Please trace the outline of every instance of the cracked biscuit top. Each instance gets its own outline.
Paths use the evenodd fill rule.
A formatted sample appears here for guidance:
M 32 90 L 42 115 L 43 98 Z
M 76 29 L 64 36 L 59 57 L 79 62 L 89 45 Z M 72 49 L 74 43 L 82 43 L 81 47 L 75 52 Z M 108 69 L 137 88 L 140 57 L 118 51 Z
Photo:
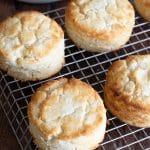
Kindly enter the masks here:
M 109 41 L 117 35 L 121 33 L 124 34 L 124 32 L 128 32 L 131 31 L 134 24 L 134 10 L 132 6 L 128 1 L 129 0 L 72 0 L 68 5 L 67 16 L 69 17 L 70 21 L 74 22 L 74 24 L 77 28 L 86 33 L 90 36 L 96 37 L 102 40 L 102 39 L 106 40 L 107 39 Z
M 37 62 L 40 59 L 50 54 L 52 49 L 54 49 L 56 45 L 62 41 L 64 35 L 62 30 L 55 21 L 46 16 L 39 12 L 33 11 L 24 11 L 26 12 L 21 12 L 17 14 L 12 17 L 10 17 L 3 21 L 0 25 L 0 58 L 4 59 L 6 61 L 11 61 L 12 64 L 17 64 L 17 65 L 25 63 L 28 64 L 33 64 Z
M 120 60 L 113 63 L 108 72 L 106 85 L 105 87 L 106 95 L 109 95 L 111 91 L 112 94 L 113 92 L 113 96 L 114 97 L 110 96 L 111 98 L 109 99 L 113 99 L 113 97 L 117 99 L 119 99 L 120 98 L 123 102 L 123 100 L 127 101 L 137 107 L 139 106 L 141 109 L 144 108 L 148 110 L 150 113 L 150 55 L 137 55 L 133 56 L 129 56 L 127 59 L 123 60 Z
M 69 140 L 91 134 L 95 131 L 95 129 L 105 122 L 106 118 L 106 112 L 102 101 L 100 97 L 96 91 L 89 85 L 79 80 L 74 78 L 70 79 L 63 78 L 58 80 L 48 82 L 39 88 L 33 96 L 29 105 L 28 110 L 28 114 L 30 123 L 34 125 L 44 136 L 45 139 L 60 139 Z
M 107 107 L 112 113 L 113 115 L 117 116 L 120 120 L 133 126 L 146 128 L 150 127 L 150 55 L 148 54 L 146 55 L 136 55 L 130 56 L 123 60 L 119 60 L 113 63 L 109 69 L 108 72 L 106 79 L 106 82 L 104 90 L 105 96 L 105 103 Z

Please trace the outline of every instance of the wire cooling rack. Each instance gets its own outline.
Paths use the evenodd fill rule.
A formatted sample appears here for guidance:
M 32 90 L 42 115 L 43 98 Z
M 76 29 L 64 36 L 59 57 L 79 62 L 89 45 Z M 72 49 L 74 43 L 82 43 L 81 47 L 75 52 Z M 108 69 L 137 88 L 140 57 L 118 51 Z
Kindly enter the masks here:
M 65 35 L 66 51 L 65 49 L 66 54 L 65 58 L 67 62 L 61 72 L 51 78 L 44 80 L 36 82 L 21 82 L 10 77 L 6 74 L 0 71 L 0 105 L 1 105 L 20 146 L 24 150 L 33 150 L 37 149 L 33 142 L 33 141 L 28 129 L 27 106 L 31 96 L 40 85 L 50 80 L 56 79 L 62 77 L 69 77 L 73 76 L 86 82 L 92 85 L 99 93 L 103 98 L 103 88 L 108 67 L 110 66 L 113 61 L 124 58 L 129 55 L 134 54 L 150 54 L 150 24 L 142 19 L 140 16 L 136 15 L 136 24 L 132 35 L 129 42 L 122 49 L 118 51 L 106 53 L 91 53 L 84 50 L 76 47 L 66 34 Z M 98 149 L 107 150 L 146 150 L 150 149 L 150 128 L 148 129 L 138 128 L 130 126 L 120 121 L 115 117 L 108 111 L 107 113 L 108 121 L 107 128 L 104 141 Z M 62 26 L 65 32 L 64 25 L 64 18 L 65 6 L 57 9 L 48 11 L 43 13 L 55 19 Z

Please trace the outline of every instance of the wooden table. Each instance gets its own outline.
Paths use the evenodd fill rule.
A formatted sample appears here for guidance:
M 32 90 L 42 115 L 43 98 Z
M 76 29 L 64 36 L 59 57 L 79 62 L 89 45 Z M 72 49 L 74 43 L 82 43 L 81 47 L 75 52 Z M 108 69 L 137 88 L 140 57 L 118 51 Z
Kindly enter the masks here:
M 32 4 L 27 4 L 15 1 L 16 0 L 1 0 L 0 3 L 0 21 L 4 19 L 8 16 L 12 15 L 18 11 L 25 10 L 38 10 L 43 12 L 51 8 L 52 7 L 51 4 L 45 4 L 41 5 L 37 4 L 38 5 Z M 8 123 L 4 113 L 1 107 L 0 108 L 0 135 L 1 133 L 0 140 L 0 150 L 16 150 L 20 149 L 16 139 L 11 129 L 11 128 Z M 60 5 L 60 2 L 57 2 L 55 6 L 54 4 L 53 7 Z M 64 2 L 61 2 L 61 6 L 63 3 Z

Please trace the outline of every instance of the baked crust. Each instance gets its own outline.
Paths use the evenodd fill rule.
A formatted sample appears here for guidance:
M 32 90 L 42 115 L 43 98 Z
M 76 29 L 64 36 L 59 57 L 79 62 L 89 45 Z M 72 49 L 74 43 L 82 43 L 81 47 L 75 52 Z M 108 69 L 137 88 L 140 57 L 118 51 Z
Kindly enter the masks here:
M 105 51 L 109 51 L 118 49 L 124 45 L 128 40 L 131 34 L 134 24 L 134 14 L 134 10 L 132 6 L 128 1 L 129 0 L 123 0 L 105 1 L 99 1 L 99 2 L 95 0 L 71 0 L 68 4 L 65 17 L 66 21 L 66 28 L 67 32 L 73 41 L 80 47 L 85 48 L 90 51 L 96 51 L 94 52 Z M 95 47 L 89 45 L 96 45 Z M 80 37 L 83 36 L 83 38 Z
M 1 58 L 0 64 L 1 64 L 0 68 L 8 72 L 8 74 L 18 79 L 25 80 L 31 80 L 42 79 L 50 76 L 59 71 L 64 63 L 64 34 L 60 26 L 53 20 L 39 12 L 35 11 L 23 11 L 25 12 L 20 12 L 13 16 L 6 19 L 0 23 L 0 60 Z M 53 60 L 54 55 L 56 55 L 56 62 Z M 53 70 L 49 69 L 49 67 L 54 67 L 52 66 L 57 66 L 53 68 Z M 43 75 L 39 74 L 43 71 L 44 73 Z M 47 59 L 52 59 L 51 62 Z
M 67 144 L 72 144 L 72 147 L 83 149 L 83 148 L 92 149 L 98 146 L 98 143 L 102 141 L 104 136 L 106 123 L 106 111 L 104 107 L 103 103 L 100 97 L 96 91 L 92 87 L 85 83 L 79 80 L 73 78 L 69 80 L 63 77 L 62 79 L 51 81 L 47 83 L 40 87 L 32 97 L 29 105 L 28 106 L 28 114 L 30 125 L 30 130 L 36 140 L 36 143 L 42 148 L 42 145 L 44 145 L 43 147 L 53 149 L 52 145 L 53 145 L 54 141 L 56 142 L 55 147 L 57 147 L 59 141 L 62 141 Z M 49 143 L 48 146 L 45 145 L 43 143 L 40 139 L 41 137 L 45 140 L 45 143 Z M 40 137 L 39 139 L 37 135 L 38 132 L 40 132 Z M 59 149 L 63 148 L 58 146 L 58 150 Z M 35 128 L 36 132 L 32 129 Z
M 146 20 L 150 21 L 150 1 L 148 0 L 135 0 L 135 6 L 137 10 Z
M 114 62 L 111 67 L 110 67 L 107 75 L 104 93 L 105 93 L 105 101 L 106 105 L 111 112 L 121 120 L 131 125 L 139 127 L 150 127 L 150 55 L 136 55 L 134 56 L 129 56 L 127 59 Z

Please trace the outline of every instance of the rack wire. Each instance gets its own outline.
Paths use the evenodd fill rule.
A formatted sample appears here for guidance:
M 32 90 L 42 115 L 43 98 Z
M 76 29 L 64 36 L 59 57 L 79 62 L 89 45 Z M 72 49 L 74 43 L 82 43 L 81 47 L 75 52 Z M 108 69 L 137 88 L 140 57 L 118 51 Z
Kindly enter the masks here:
M 103 97 L 103 89 L 105 81 L 105 77 L 107 72 L 108 67 L 115 61 L 126 57 L 133 54 L 150 54 L 150 24 L 142 19 L 140 16 L 136 15 L 136 24 L 132 35 L 129 41 L 121 50 L 113 52 L 106 53 L 94 53 L 86 52 L 85 50 L 77 48 L 65 33 L 65 39 L 66 47 L 65 51 L 66 55 L 65 54 L 66 63 L 62 70 L 56 75 L 51 78 L 44 80 L 36 82 L 21 82 L 12 78 L 3 72 L 0 71 L 0 104 L 2 107 L 12 129 L 22 150 L 35 150 L 37 149 L 33 142 L 32 138 L 28 129 L 27 106 L 31 96 L 40 85 L 48 81 L 62 77 L 71 77 L 73 76 L 86 82 L 92 85 L 95 90 Z M 122 122 L 115 117 L 107 110 L 107 117 L 109 121 L 106 132 L 105 138 L 99 149 L 106 150 L 115 150 L 113 149 L 122 150 L 146 150 L 150 149 L 150 129 L 138 128 L 130 126 Z M 57 9 L 44 12 L 43 13 L 55 19 L 62 27 L 65 32 L 64 24 L 64 20 L 65 6 Z

